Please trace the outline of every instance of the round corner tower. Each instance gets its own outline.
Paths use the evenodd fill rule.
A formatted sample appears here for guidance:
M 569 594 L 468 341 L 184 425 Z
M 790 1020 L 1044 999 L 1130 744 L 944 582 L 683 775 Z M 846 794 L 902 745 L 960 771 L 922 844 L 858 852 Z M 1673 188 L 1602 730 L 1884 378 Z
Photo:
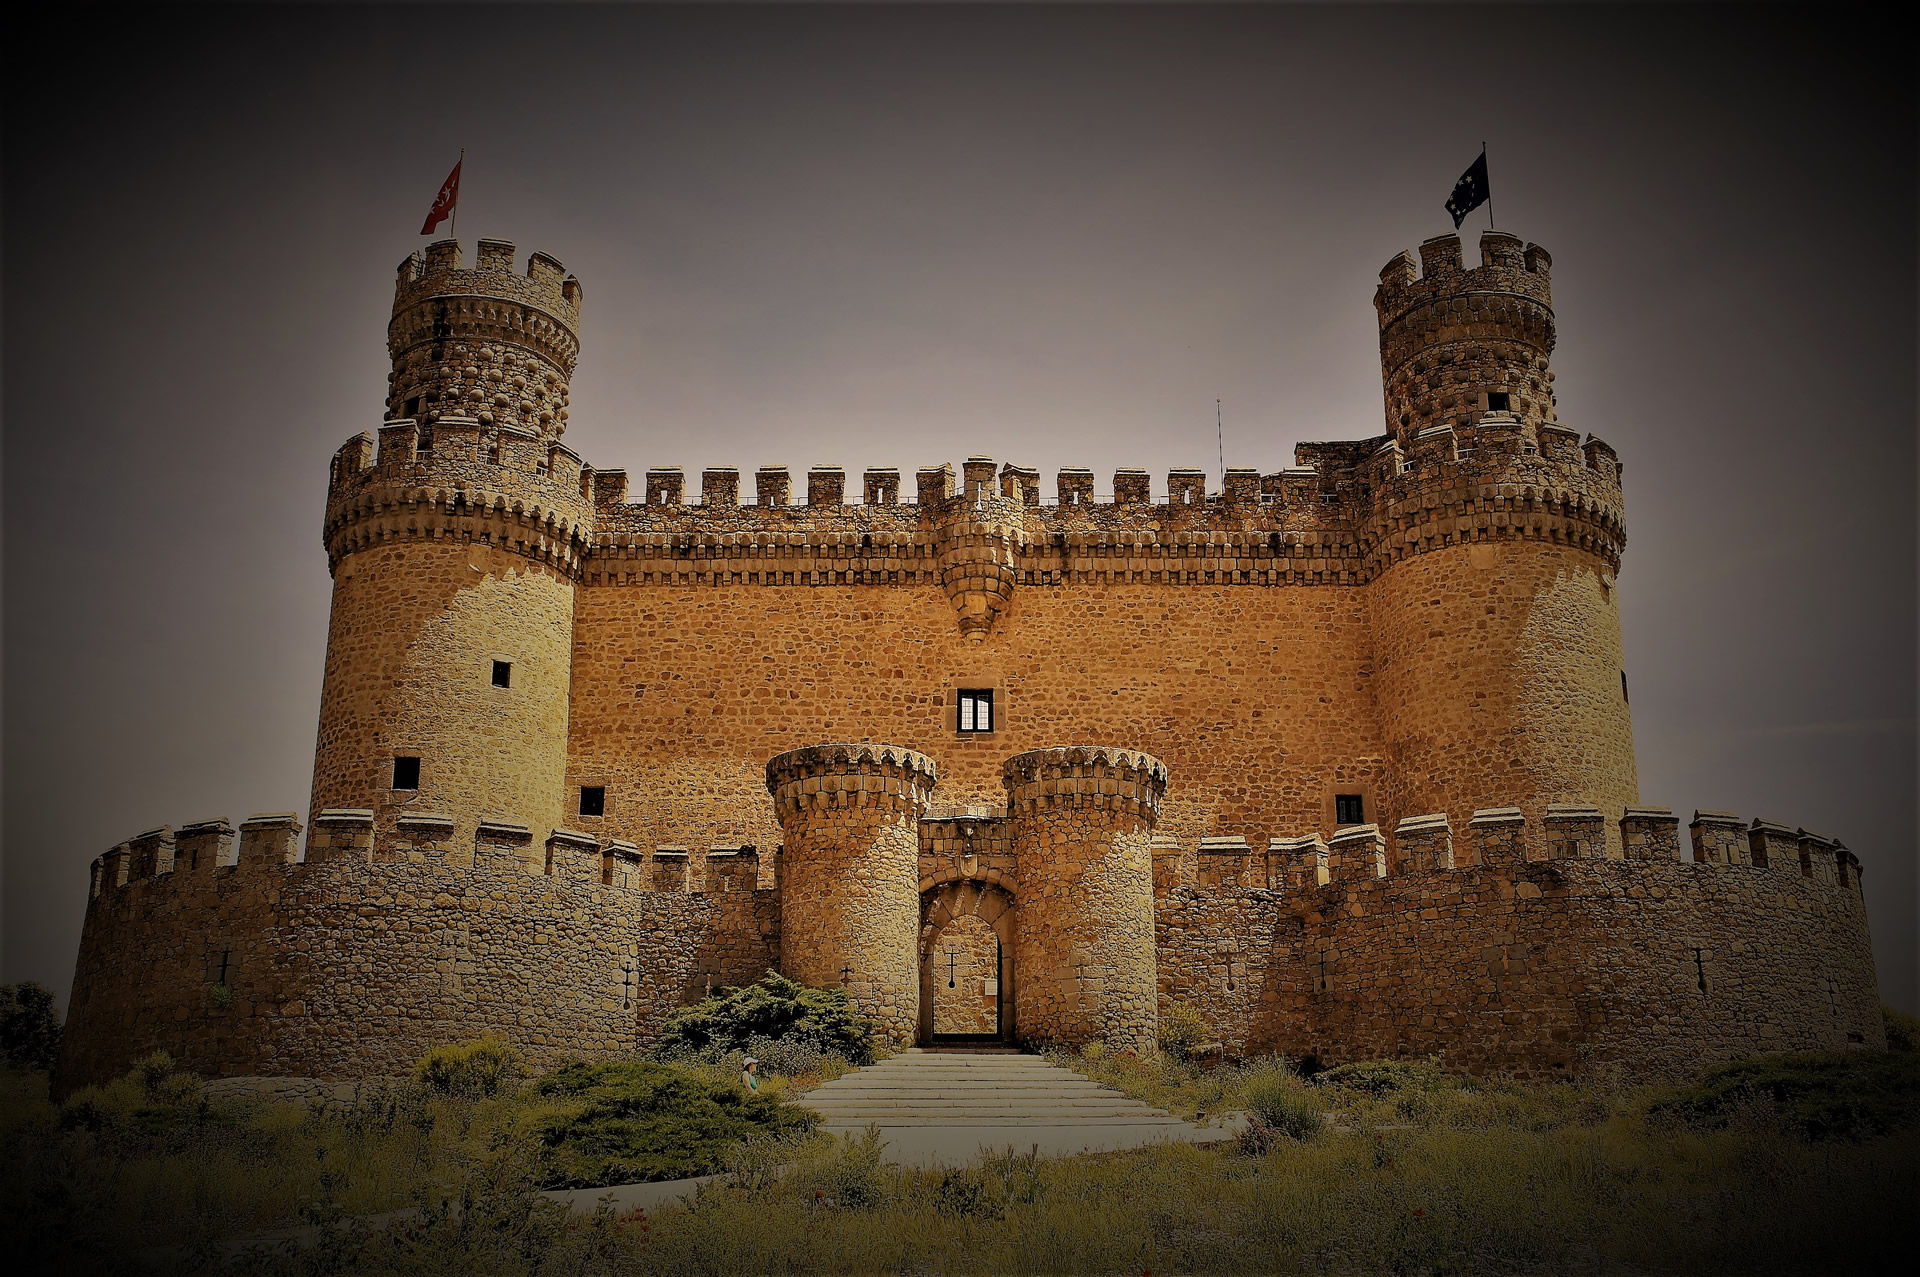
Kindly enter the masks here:
M 785 751 L 768 761 L 765 779 L 782 829 L 781 950 L 784 974 L 810 986 L 845 986 L 856 1009 L 896 1048 L 913 1045 L 919 1028 L 919 823 L 938 778 L 933 760 L 915 751 L 884 744 L 827 744 Z
M 1158 1033 L 1158 990 L 1151 841 L 1168 781 L 1168 768 L 1157 758 L 1137 751 L 1103 746 L 1031 750 L 1006 759 L 1002 771 L 1016 843 L 1021 849 L 1021 919 L 1016 948 L 1016 1017 L 1023 1040 L 1078 1045 L 1097 1040 L 1132 1049 L 1152 1044 Z
M 1459 829 L 1477 808 L 1520 806 L 1536 831 L 1547 804 L 1595 805 L 1613 817 L 1638 800 L 1616 582 L 1625 538 L 1619 464 L 1610 446 L 1559 424 L 1548 363 L 1556 340 L 1548 253 L 1502 230 L 1482 233 L 1478 267 L 1463 268 L 1459 236 L 1443 235 L 1420 245 L 1419 266 L 1403 251 L 1382 270 L 1377 297 L 1387 438 L 1370 464 L 1370 596 L 1375 642 L 1375 684 L 1390 768 L 1390 816 L 1446 811 Z
M 415 826 L 468 848 L 483 818 L 529 825 L 537 847 L 562 816 L 575 581 L 592 531 L 591 475 L 559 440 L 568 414 L 568 382 L 577 360 L 580 286 L 554 258 L 535 252 L 522 273 L 514 271 L 512 243 L 482 238 L 475 268 L 464 269 L 458 241 L 440 241 L 400 263 L 389 336 L 392 361 L 387 418 L 377 434 L 352 438 L 333 458 L 324 531 L 334 586 L 311 808 L 373 809 L 381 845 Z

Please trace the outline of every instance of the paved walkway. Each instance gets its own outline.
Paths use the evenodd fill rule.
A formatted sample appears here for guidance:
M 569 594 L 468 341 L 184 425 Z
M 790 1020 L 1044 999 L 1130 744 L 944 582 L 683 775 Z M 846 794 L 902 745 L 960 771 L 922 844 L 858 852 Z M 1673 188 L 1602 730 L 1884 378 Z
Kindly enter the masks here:
M 820 1086 L 794 1100 L 821 1115 L 826 1132 L 857 1135 L 870 1124 L 880 1127 L 889 1160 L 910 1166 L 963 1165 L 976 1159 L 983 1149 L 1029 1151 L 1036 1145 L 1044 1156 L 1136 1147 L 1163 1141 L 1211 1142 L 1233 1137 L 1232 1127 L 1201 1127 L 1098 1084 L 1080 1074 L 1032 1055 L 913 1049 Z

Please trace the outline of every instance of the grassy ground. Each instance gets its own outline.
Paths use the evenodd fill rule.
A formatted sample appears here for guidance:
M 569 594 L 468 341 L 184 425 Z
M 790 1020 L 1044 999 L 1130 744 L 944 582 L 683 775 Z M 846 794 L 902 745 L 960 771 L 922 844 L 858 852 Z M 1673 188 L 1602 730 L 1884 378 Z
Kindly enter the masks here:
M 14 1254 L 45 1271 L 121 1272 L 613 1274 L 859 1272 L 956 1273 L 1146 1272 L 1511 1273 L 1872 1272 L 1906 1266 L 1920 1167 L 1912 1120 L 1916 1058 L 1865 1054 L 1770 1063 L 1756 1072 L 1767 1084 L 1673 1090 L 1466 1083 L 1418 1066 L 1345 1071 L 1310 1087 L 1272 1060 L 1206 1073 L 1171 1060 L 1094 1054 L 1061 1061 L 1187 1116 L 1244 1108 L 1275 1118 L 1265 1136 L 1211 1149 L 1176 1145 L 1091 1157 L 1043 1160 L 1010 1150 L 959 1171 L 905 1171 L 881 1165 L 877 1142 L 804 1135 L 747 1141 L 725 1157 L 730 1175 L 687 1205 L 624 1218 L 572 1216 L 537 1194 L 552 1164 L 531 1132 L 546 1100 L 531 1084 L 492 1098 L 446 1094 L 406 1103 L 380 1092 L 343 1111 L 288 1105 L 205 1105 L 179 1075 L 131 1078 L 91 1103 L 112 1119 L 77 1118 L 46 1103 L 44 1074 L 9 1074 L 0 1088 L 0 1123 L 10 1155 L 0 1173 L 0 1205 Z M 1809 1087 L 1856 1095 L 1840 1108 L 1894 1116 L 1892 1133 L 1819 1138 L 1834 1104 L 1808 1106 Z M 305 1248 L 222 1253 L 214 1240 L 305 1220 L 321 1226 Z M 349 1219 L 406 1204 L 425 1208 L 407 1221 L 372 1229 Z

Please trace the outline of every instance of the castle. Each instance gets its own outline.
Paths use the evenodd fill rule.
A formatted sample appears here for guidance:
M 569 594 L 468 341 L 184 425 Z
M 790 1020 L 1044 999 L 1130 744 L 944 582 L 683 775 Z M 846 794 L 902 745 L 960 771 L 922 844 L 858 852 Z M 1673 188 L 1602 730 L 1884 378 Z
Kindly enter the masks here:
M 1300 444 L 1288 469 L 1170 472 L 1161 496 L 1145 471 L 1060 470 L 1049 498 L 1037 471 L 980 457 L 901 473 L 812 469 L 759 468 L 745 502 L 737 469 L 648 469 L 637 501 L 624 471 L 592 468 L 564 444 L 583 290 L 554 258 L 483 238 L 471 269 L 451 239 L 401 263 L 388 336 L 393 365 L 383 425 L 349 440 L 332 459 L 324 528 L 333 593 L 310 811 L 159 827 L 95 860 L 58 1087 L 96 1082 L 156 1048 L 216 1077 L 338 1080 L 402 1072 L 433 1043 L 500 1031 L 538 1063 L 645 1047 L 673 1008 L 774 967 L 807 984 L 837 984 L 895 1045 L 956 1033 L 1029 1041 L 1144 1043 L 1172 1002 L 1194 1005 L 1233 1053 L 1272 1049 L 1331 1062 L 1384 1055 L 1438 1056 L 1450 1067 L 1559 1078 L 1605 1063 L 1647 1075 L 1764 1050 L 1884 1044 L 1858 861 L 1843 844 L 1803 829 L 1701 809 L 1689 820 L 1639 803 L 1615 584 L 1625 536 L 1616 453 L 1556 420 L 1549 254 L 1490 230 L 1470 268 L 1453 234 L 1392 258 L 1377 287 L 1385 430 L 1358 441 Z

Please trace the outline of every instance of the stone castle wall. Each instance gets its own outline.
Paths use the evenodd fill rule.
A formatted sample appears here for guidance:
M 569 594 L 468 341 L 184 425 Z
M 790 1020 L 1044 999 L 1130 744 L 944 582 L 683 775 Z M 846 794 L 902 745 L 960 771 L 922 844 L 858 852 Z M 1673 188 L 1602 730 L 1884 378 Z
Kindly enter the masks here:
M 1436 818 L 1396 840 L 1396 870 L 1380 876 L 1363 861 L 1344 870 L 1317 835 L 1275 841 L 1265 857 L 1249 850 L 1243 872 L 1208 883 L 1162 881 L 1155 900 L 1161 999 L 1189 1003 L 1215 1026 L 1232 1053 L 1276 1050 L 1330 1064 L 1377 1057 L 1436 1057 L 1448 1068 L 1552 1078 L 1611 1064 L 1634 1076 L 1673 1074 L 1758 1052 L 1885 1045 L 1858 864 L 1832 841 L 1801 832 L 1786 842 L 1810 856 L 1777 854 L 1769 868 L 1720 858 L 1681 862 L 1672 816 L 1656 812 L 1624 819 L 1632 858 L 1607 858 L 1599 813 L 1561 809 L 1531 832 L 1515 808 L 1482 814 L 1454 849 L 1448 822 Z M 1528 860 L 1529 843 L 1576 854 Z
M 538 1066 L 645 1047 L 668 1012 L 718 985 L 748 983 L 781 963 L 777 893 L 732 881 L 725 890 L 687 891 L 684 867 L 675 890 L 650 890 L 639 853 L 563 832 L 530 857 L 527 828 L 494 822 L 462 846 L 426 835 L 404 845 L 374 842 L 371 815 L 363 812 L 329 812 L 297 862 L 299 821 L 290 815 L 246 822 L 240 843 L 224 820 L 150 832 L 97 860 L 56 1087 L 63 1091 L 115 1075 L 148 1051 L 167 1050 L 190 1069 L 213 1075 L 338 1079 L 403 1074 L 434 1044 L 503 1032 Z M 544 872 L 526 867 L 544 851 Z

